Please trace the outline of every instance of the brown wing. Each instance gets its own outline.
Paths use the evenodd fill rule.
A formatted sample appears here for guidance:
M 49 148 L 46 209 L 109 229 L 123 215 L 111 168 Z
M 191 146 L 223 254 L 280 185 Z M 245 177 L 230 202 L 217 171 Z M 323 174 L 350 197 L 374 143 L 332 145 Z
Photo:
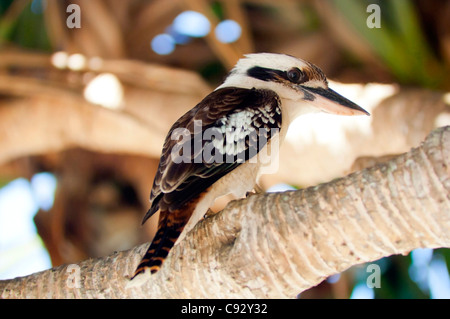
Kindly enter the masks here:
M 150 195 L 151 207 L 144 218 L 143 223 L 156 212 L 159 208 L 170 211 L 178 209 L 204 191 L 216 181 L 245 161 L 256 155 L 272 136 L 273 129 L 281 129 L 281 112 L 279 98 L 273 91 L 265 90 L 234 88 L 223 88 L 212 92 L 196 106 L 184 115 L 172 126 L 165 140 L 159 165 Z

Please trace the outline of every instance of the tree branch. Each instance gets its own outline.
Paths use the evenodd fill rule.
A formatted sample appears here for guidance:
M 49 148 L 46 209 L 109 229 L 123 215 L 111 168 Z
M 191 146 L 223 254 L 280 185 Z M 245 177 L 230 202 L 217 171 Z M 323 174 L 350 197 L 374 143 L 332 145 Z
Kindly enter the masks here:
M 74 147 L 79 147 L 106 153 L 125 154 L 134 154 L 159 158 L 161 149 L 168 127 L 178 118 L 209 93 L 210 89 L 198 75 L 192 72 L 127 60 L 102 60 L 98 67 L 77 72 L 66 70 L 58 70 L 51 66 L 51 59 L 49 55 L 8 51 L 0 53 L 0 94 L 9 98 L 0 100 L 0 148 L 0 165 L 20 157 L 60 151 Z M 113 73 L 120 81 L 125 91 L 123 109 L 111 110 L 88 102 L 83 96 L 83 90 L 87 85 L 80 80 L 89 72 L 92 74 Z M 26 75 L 2 73 L 2 69 L 20 69 Z M 43 77 L 37 78 L 29 75 L 33 69 L 42 69 Z M 72 77 L 78 79 L 73 84 L 68 79 Z
M 127 282 L 148 245 L 142 245 L 131 250 L 117 253 L 105 258 L 87 260 L 79 264 L 72 273 L 69 266 L 63 266 L 24 277 L 0 282 L 0 297 L 5 298 L 230 298 L 255 298 L 294 297 L 299 293 L 319 283 L 329 276 L 343 271 L 353 265 L 371 261 L 394 254 L 405 254 L 418 247 L 450 247 L 450 126 L 432 132 L 421 146 L 389 161 L 325 184 L 298 191 L 257 195 L 231 202 L 223 211 L 203 221 L 178 245 L 173 248 L 161 271 L 138 288 L 127 288 Z

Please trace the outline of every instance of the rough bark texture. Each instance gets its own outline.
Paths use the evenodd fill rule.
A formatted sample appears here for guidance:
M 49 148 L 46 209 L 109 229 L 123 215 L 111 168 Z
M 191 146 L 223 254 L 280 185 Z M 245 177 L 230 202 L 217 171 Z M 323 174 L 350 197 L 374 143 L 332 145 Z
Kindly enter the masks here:
M 298 293 L 316 285 L 329 276 L 340 272 L 354 265 L 394 254 L 405 254 L 418 247 L 450 247 L 450 126 L 433 131 L 421 146 L 389 161 L 336 180 L 300 191 L 255 195 L 245 199 L 231 202 L 223 211 L 201 222 L 178 246 L 174 247 L 161 271 L 140 286 L 128 288 L 129 277 L 148 245 L 142 245 L 131 250 L 117 253 L 105 258 L 84 261 L 75 267 L 63 266 L 21 278 L 0 282 L 0 297 L 5 298 L 246 298 L 295 297 Z

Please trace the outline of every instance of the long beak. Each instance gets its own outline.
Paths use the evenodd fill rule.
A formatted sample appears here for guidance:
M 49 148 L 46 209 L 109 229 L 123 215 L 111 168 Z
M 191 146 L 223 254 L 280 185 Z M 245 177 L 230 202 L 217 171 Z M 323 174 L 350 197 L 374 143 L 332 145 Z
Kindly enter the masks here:
M 351 101 L 347 99 L 333 90 L 329 88 L 328 89 L 322 88 L 312 88 L 304 86 L 301 86 L 305 94 L 305 99 L 311 104 L 325 112 L 334 114 L 343 115 L 366 115 L 370 116 L 370 113 Z

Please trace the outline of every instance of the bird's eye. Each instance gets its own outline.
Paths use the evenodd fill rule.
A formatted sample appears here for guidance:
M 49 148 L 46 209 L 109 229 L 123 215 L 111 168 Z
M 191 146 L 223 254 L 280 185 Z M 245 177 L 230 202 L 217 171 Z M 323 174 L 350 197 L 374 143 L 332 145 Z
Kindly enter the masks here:
M 293 68 L 287 72 L 287 76 L 289 80 L 290 81 L 294 83 L 298 83 L 300 79 L 302 76 L 302 72 L 297 68 Z

